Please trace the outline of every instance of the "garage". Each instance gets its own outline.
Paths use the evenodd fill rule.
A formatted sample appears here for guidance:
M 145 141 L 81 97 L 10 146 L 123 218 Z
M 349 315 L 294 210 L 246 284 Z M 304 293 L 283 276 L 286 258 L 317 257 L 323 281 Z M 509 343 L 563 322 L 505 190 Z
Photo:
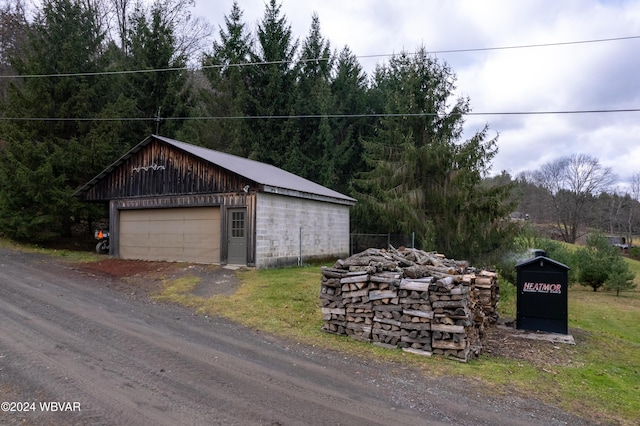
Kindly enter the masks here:
M 151 135 L 134 147 L 75 192 L 74 196 L 83 201 L 108 204 L 110 240 L 109 255 L 126 259 L 178 261 L 211 264 L 252 266 L 266 268 L 301 264 L 310 260 L 344 257 L 349 253 L 349 210 L 357 200 L 274 166 L 156 135 Z
M 220 263 L 220 207 L 189 207 L 186 208 L 121 210 L 120 214 L 119 229 L 120 257 L 127 259 L 178 261 L 185 261 L 201 263 Z

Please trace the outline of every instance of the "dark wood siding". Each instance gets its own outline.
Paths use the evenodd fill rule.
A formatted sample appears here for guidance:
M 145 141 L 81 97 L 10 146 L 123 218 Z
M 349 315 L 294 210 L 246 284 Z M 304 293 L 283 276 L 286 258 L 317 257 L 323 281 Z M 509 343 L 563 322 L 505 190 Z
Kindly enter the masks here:
M 249 181 L 245 178 L 156 140 L 153 140 L 139 151 L 133 154 L 121 164 L 101 179 L 83 194 L 83 199 L 87 201 L 107 200 L 124 198 L 192 194 L 223 193 L 233 193 L 240 192 L 247 183 L 255 188 L 255 183 Z

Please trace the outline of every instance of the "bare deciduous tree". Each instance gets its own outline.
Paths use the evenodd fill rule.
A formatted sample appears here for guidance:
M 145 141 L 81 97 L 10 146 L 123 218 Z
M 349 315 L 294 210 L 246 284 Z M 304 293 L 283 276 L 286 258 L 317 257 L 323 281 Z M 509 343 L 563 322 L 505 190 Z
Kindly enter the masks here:
M 168 27 L 172 28 L 176 41 L 176 52 L 182 57 L 187 58 L 187 62 L 191 62 L 197 58 L 192 57 L 198 53 L 203 51 L 208 45 L 209 39 L 212 33 L 212 29 L 208 22 L 202 18 L 193 16 L 191 10 L 195 5 L 195 0 L 154 0 L 153 7 L 163 10 L 164 20 Z
M 117 24 L 117 33 L 121 43 L 121 47 L 124 52 L 127 53 L 127 49 L 125 40 L 127 39 L 128 29 L 128 19 L 129 9 L 132 2 L 131 0 L 113 0 L 113 13 L 115 16 Z
M 86 0 L 100 5 L 100 10 L 104 11 L 104 18 L 107 23 L 110 38 L 116 41 L 125 54 L 129 54 L 127 40 L 131 27 L 132 9 L 142 10 L 146 13 L 153 9 L 161 10 L 164 24 L 171 29 L 176 40 L 176 48 L 177 56 L 187 58 L 188 62 L 194 62 L 198 60 L 195 56 L 204 50 L 207 46 L 212 32 L 210 24 L 203 17 L 194 17 L 191 12 L 195 4 L 195 0 L 155 0 L 151 2 L 141 2 L 137 0 Z
M 596 158 L 582 154 L 576 154 L 569 156 L 563 157 L 545 164 L 541 169 L 533 174 L 536 184 L 547 190 L 547 206 L 553 213 L 558 229 L 564 241 L 574 243 L 580 235 L 580 229 L 584 224 L 590 213 L 589 205 L 593 202 L 594 197 L 607 190 L 614 181 L 615 176 L 611 168 L 603 167 Z

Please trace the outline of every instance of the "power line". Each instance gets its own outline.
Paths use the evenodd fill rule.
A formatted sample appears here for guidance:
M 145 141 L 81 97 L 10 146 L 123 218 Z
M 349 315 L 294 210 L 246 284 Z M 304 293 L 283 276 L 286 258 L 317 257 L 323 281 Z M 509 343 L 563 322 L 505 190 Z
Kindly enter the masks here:
M 640 39 L 640 35 L 635 36 L 629 36 L 561 42 L 521 45 L 475 48 L 453 49 L 426 51 L 431 54 L 465 53 L 471 52 L 492 51 L 535 48 L 552 47 L 572 45 L 609 42 Z M 64 77 L 96 76 L 138 74 L 141 73 L 186 71 L 193 69 L 189 67 L 172 67 L 170 68 L 140 69 L 136 70 L 104 71 L 95 72 L 75 73 L 38 74 L 20 75 L 0 75 L 0 79 L 17 78 L 41 78 Z M 328 61 L 330 58 L 315 58 L 311 59 L 287 60 L 236 63 L 230 64 L 222 64 L 202 65 L 200 69 L 212 69 L 229 67 L 259 66 L 288 64 L 293 63 L 303 63 L 323 61 Z M 383 54 L 357 55 L 354 58 L 361 59 L 365 59 L 389 57 L 396 55 L 396 53 L 387 53 Z M 412 52 L 407 55 L 415 55 L 418 53 Z
M 432 113 L 399 113 L 393 114 L 385 113 L 383 114 L 368 113 L 364 114 L 321 114 L 299 115 L 272 115 L 250 116 L 205 116 L 183 117 L 163 117 L 159 120 L 170 121 L 215 120 L 264 120 L 273 119 L 277 120 L 288 119 L 319 119 L 326 118 L 330 119 L 343 118 L 362 118 L 411 117 L 444 116 L 444 114 Z M 462 114 L 465 116 L 490 116 L 507 115 L 511 116 L 542 115 L 566 115 L 616 113 L 633 113 L 640 112 L 640 108 L 628 108 L 626 109 L 609 109 L 575 110 L 535 111 L 493 112 L 470 112 Z M 94 118 L 36 117 L 0 117 L 0 121 L 44 121 L 48 122 L 63 121 L 99 122 L 118 121 L 159 121 L 158 117 L 98 117 Z
M 537 44 L 520 45 L 497 47 L 479 48 L 444 50 L 429 52 L 434 54 L 443 53 L 458 53 L 482 51 L 508 50 L 511 49 L 537 48 L 544 47 L 551 47 L 582 44 L 595 43 L 618 41 L 635 39 L 639 39 L 640 36 L 629 36 L 625 37 L 621 37 L 597 39 L 577 41 L 560 42 Z

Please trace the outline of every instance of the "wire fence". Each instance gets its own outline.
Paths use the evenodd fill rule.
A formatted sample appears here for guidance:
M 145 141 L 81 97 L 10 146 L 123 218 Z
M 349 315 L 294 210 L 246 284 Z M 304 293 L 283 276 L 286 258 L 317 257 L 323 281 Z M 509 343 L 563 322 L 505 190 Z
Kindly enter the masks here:
M 361 252 L 369 248 L 382 248 L 387 249 L 392 246 L 397 248 L 401 246 L 415 248 L 415 233 L 408 235 L 387 233 L 385 234 L 372 234 L 352 233 L 350 236 L 350 255 Z

